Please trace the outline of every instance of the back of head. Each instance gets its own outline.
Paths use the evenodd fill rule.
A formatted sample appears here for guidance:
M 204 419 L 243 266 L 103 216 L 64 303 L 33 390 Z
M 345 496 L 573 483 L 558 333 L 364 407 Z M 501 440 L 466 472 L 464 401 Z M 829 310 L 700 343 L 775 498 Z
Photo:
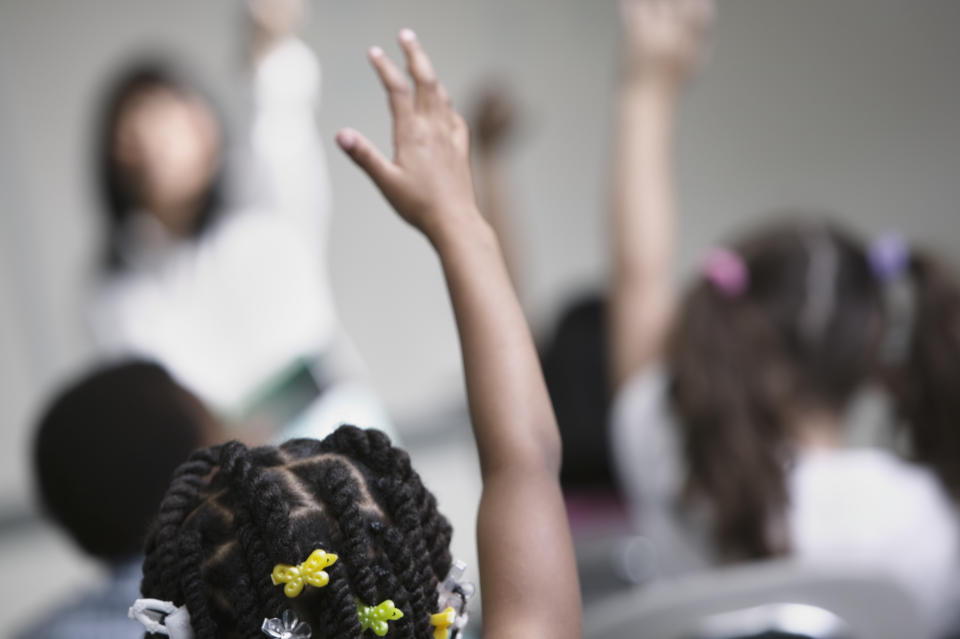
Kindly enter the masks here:
M 564 488 L 611 488 L 614 483 L 608 457 L 609 445 L 606 428 L 609 399 L 607 375 L 606 309 L 604 300 L 597 296 L 588 296 L 577 301 L 565 309 L 550 340 L 541 351 L 541 364 L 563 443 L 561 481 Z
M 174 469 L 187 458 L 192 450 L 209 442 L 215 422 L 198 399 L 177 384 L 161 367 L 143 361 L 114 365 L 89 374 L 59 394 L 40 421 L 34 448 L 35 472 L 40 495 L 47 510 L 65 528 L 85 551 L 104 560 L 120 560 L 137 555 Z
M 322 441 L 296 439 L 277 447 L 248 448 L 235 442 L 198 452 L 176 472 L 148 541 L 142 588 L 144 596 L 187 606 L 196 639 L 258 637 L 264 619 L 280 618 L 289 609 L 311 626 L 313 639 L 358 637 L 362 633 L 357 604 L 375 606 L 390 599 L 404 616 L 389 623 L 389 636 L 423 639 L 433 635 L 429 616 L 438 612 L 438 585 L 452 567 L 449 546 L 452 530 L 402 450 L 393 448 L 384 433 L 344 426 Z M 297 566 L 318 550 L 339 556 L 326 570 L 330 581 L 324 586 L 309 585 L 289 598 L 282 583 L 274 585 L 271 578 L 275 565 Z
M 668 356 L 672 374 L 672 399 L 681 425 L 688 468 L 688 497 L 704 499 L 713 511 L 715 545 L 730 558 L 758 558 L 787 552 L 789 545 L 784 518 L 788 499 L 785 472 L 795 453 L 797 433 L 792 430 L 803 415 L 840 415 L 853 395 L 872 376 L 885 321 L 880 287 L 871 270 L 866 251 L 854 237 L 837 226 L 819 221 L 794 221 L 763 227 L 736 244 L 732 254 L 744 277 L 743 287 L 726 285 L 709 267 L 693 286 L 682 305 Z

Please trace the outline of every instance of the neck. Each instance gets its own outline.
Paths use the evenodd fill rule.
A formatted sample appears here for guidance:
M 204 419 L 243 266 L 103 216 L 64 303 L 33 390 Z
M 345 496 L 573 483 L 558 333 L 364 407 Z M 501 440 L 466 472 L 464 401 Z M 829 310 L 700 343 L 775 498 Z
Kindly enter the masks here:
M 155 205 L 148 208 L 149 212 L 163 227 L 170 235 L 182 238 L 189 237 L 193 232 L 198 214 L 198 208 L 194 203 L 177 205 Z
M 831 450 L 841 447 L 841 421 L 839 415 L 833 412 L 817 410 L 805 410 L 797 413 L 792 420 L 793 430 L 800 448 L 808 450 Z

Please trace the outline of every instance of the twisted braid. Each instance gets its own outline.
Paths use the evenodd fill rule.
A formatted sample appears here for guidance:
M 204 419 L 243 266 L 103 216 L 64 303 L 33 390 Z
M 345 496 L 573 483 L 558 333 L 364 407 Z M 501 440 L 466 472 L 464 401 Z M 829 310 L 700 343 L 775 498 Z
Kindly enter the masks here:
M 284 596 L 267 578 L 276 562 L 273 558 L 295 555 L 296 549 L 289 526 L 271 526 L 271 522 L 285 522 L 289 520 L 290 512 L 288 497 L 274 477 L 263 468 L 255 465 L 251 451 L 241 444 L 235 442 L 224 451 L 226 458 L 222 460 L 222 471 L 229 477 L 236 496 L 235 512 L 237 537 L 251 575 L 261 575 L 253 581 L 257 610 L 266 612 L 259 617 L 279 617 L 287 605 Z
M 180 537 L 180 587 L 184 602 L 195 621 L 193 625 L 196 639 L 214 639 L 216 635 L 217 625 L 208 608 L 201 577 L 202 548 L 201 535 L 196 531 L 188 531 Z
M 452 528 L 447 520 L 438 511 L 435 496 L 426 489 L 419 475 L 412 467 L 408 453 L 392 446 L 388 437 L 380 431 L 367 431 L 354 428 L 341 428 L 324 441 L 324 449 L 333 449 L 347 452 L 382 478 L 392 477 L 397 480 L 396 488 L 387 487 L 384 494 L 403 498 L 393 501 L 388 514 L 392 517 L 396 510 L 410 513 L 412 501 L 419 516 L 419 525 L 409 522 L 409 530 L 422 538 L 426 547 L 432 548 L 436 551 L 429 554 L 433 571 L 438 579 L 443 579 L 453 562 L 448 550 L 452 535 Z
M 327 636 L 340 638 L 357 637 L 361 634 L 361 626 L 357 614 L 356 596 L 351 588 L 347 567 L 338 561 L 328 570 L 330 577 L 330 582 L 324 591 L 329 590 L 324 595 L 332 622 L 328 627 L 334 630 Z
M 334 462 L 323 469 L 323 484 L 326 501 L 345 538 L 344 545 L 340 550 L 351 578 L 351 584 L 360 601 L 372 605 L 378 603 L 377 596 L 376 579 L 369 562 L 374 553 L 374 549 L 367 534 L 366 523 L 358 505 L 361 499 L 360 492 L 357 488 L 353 474 L 342 463 Z
M 218 450 L 214 448 L 195 452 L 175 471 L 169 488 L 160 506 L 158 517 L 148 533 L 144 566 L 144 580 L 142 586 L 144 590 L 156 591 L 160 597 L 173 601 L 180 595 L 172 585 L 178 582 L 175 577 L 178 571 L 176 565 L 178 554 L 176 531 L 186 517 L 196 506 L 200 498 L 199 491 L 205 478 L 217 464 Z
M 396 553 L 396 560 L 403 565 L 403 571 L 399 576 L 412 595 L 414 608 L 422 610 L 436 608 L 438 577 L 433 571 L 432 562 L 423 560 L 430 556 L 422 531 L 418 509 L 409 486 L 394 480 L 384 479 L 379 482 L 382 488 L 390 486 L 385 492 L 387 496 L 391 518 L 404 541 L 405 551 Z M 417 635 L 423 637 L 429 636 L 430 628 L 428 616 L 418 616 L 413 619 Z
M 436 589 L 432 591 L 433 601 L 428 593 L 422 593 L 415 590 L 417 581 L 414 577 L 415 571 L 413 556 L 406 545 L 405 540 L 399 530 L 393 526 L 383 526 L 377 533 L 391 564 L 393 581 L 395 585 L 391 584 L 391 592 L 399 592 L 404 601 L 404 605 L 411 610 L 420 610 L 434 607 L 436 596 Z M 421 633 L 423 629 L 421 625 L 416 623 L 416 618 L 397 629 L 403 631 L 402 637 L 428 636 Z

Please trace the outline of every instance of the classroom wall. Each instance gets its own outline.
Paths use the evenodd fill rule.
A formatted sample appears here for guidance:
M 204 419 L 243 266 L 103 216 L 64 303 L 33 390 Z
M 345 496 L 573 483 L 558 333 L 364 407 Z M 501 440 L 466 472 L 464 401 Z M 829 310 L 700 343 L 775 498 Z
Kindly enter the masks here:
M 678 161 L 683 210 L 681 264 L 688 265 L 718 237 L 771 208 L 793 205 L 832 209 L 869 232 L 896 226 L 956 257 L 960 234 L 960 72 L 960 3 L 948 0 L 722 0 L 709 71 L 692 88 L 681 113 Z M 0 17 L 0 363 L 0 506 L 26 503 L 28 425 L 50 388 L 89 357 L 78 311 L 98 238 L 88 150 L 93 101 L 108 72 L 142 47 L 170 49 L 193 66 L 230 112 L 241 48 L 239 1 L 1 0 Z M 525 108 L 525 133 L 511 161 L 517 225 L 523 250 L 525 300 L 540 331 L 568 295 L 602 281 L 607 262 L 604 219 L 617 30 L 615 1 L 609 0 L 326 0 L 314 3 L 316 16 L 306 35 L 325 63 L 325 104 L 320 120 L 329 140 L 340 125 L 357 126 L 385 146 L 389 138 L 385 101 L 364 58 L 365 47 L 378 42 L 394 55 L 393 33 L 405 26 L 416 27 L 458 103 L 463 105 L 475 83 L 493 73 L 505 73 Z M 341 316 L 373 372 L 373 379 L 403 428 L 411 429 L 437 409 L 463 401 L 453 321 L 436 262 L 424 241 L 394 218 L 363 176 L 329 145 L 336 206 L 330 259 Z

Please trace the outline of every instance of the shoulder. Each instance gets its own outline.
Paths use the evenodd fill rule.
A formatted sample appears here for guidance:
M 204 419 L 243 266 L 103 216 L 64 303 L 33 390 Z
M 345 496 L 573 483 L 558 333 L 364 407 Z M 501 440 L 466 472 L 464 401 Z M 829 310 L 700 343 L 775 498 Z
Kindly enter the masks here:
M 668 402 L 668 375 L 663 367 L 655 365 L 640 372 L 624 384 L 614 397 L 610 415 L 610 438 L 613 449 L 611 453 L 623 488 L 635 500 L 671 498 L 678 487 L 684 473 L 677 430 Z
M 895 530 L 907 535 L 919 529 L 927 530 L 926 535 L 938 530 L 951 537 L 960 537 L 956 509 L 935 473 L 927 467 L 909 462 L 886 450 L 869 448 L 863 448 L 804 455 L 799 462 L 792 477 L 795 504 L 801 507 L 806 504 L 812 507 L 816 504 L 843 509 L 847 515 L 861 517 L 865 526 L 880 526 L 892 534 Z
M 662 431 L 662 427 L 670 418 L 667 396 L 668 378 L 663 366 L 653 365 L 637 373 L 623 384 L 614 396 L 611 407 L 611 426 L 614 443 L 625 444 L 641 433 L 651 434 Z

